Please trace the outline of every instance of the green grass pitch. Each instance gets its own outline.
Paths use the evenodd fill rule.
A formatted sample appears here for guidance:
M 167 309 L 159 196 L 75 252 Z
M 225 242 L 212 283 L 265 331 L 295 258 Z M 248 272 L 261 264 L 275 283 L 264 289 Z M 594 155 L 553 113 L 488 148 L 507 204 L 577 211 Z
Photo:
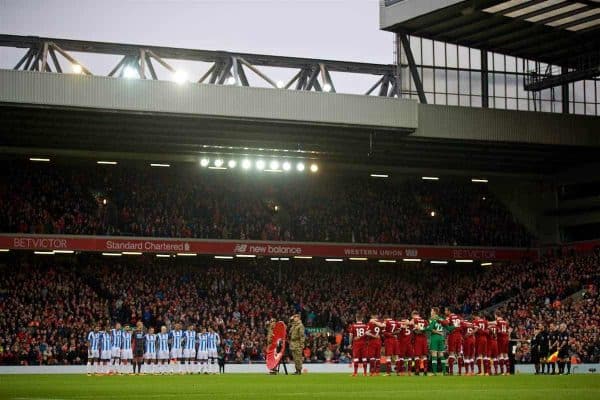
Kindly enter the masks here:
M 360 397 L 366 399 L 462 399 L 513 399 L 517 400 L 540 399 L 571 399 L 575 400 L 600 399 L 600 375 L 544 376 L 527 375 L 488 377 L 425 377 L 351 377 L 345 374 L 308 374 L 301 376 L 272 376 L 257 374 L 226 374 L 213 376 L 194 375 L 174 376 L 101 376 L 71 375 L 0 375 L 0 399 L 28 400 L 91 399 L 207 399 L 354 399 Z

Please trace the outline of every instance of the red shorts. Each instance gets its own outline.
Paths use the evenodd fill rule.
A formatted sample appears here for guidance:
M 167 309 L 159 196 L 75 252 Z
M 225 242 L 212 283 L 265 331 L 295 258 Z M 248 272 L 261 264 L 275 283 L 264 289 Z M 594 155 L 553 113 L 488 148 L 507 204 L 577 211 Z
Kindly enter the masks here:
M 472 336 L 467 336 L 464 338 L 463 345 L 463 355 L 465 359 L 473 359 L 475 354 L 475 337 L 471 335 Z
M 415 357 L 420 357 L 429 355 L 428 354 L 428 348 L 427 337 L 424 335 L 417 335 L 415 336 L 413 352 Z
M 359 341 L 357 341 L 353 342 L 352 347 L 352 355 L 353 359 L 365 359 L 368 357 L 367 350 L 367 342 L 363 340 Z
M 397 339 L 394 337 L 389 337 L 384 339 L 385 355 L 388 356 L 396 355 L 397 343 Z
M 402 358 L 412 358 L 413 356 L 413 350 L 410 336 L 405 339 L 398 339 L 397 342 L 396 355 Z
M 447 341 L 448 347 L 448 352 L 456 354 L 459 353 L 462 345 L 462 336 L 460 333 L 456 334 L 451 333 L 448 337 Z
M 498 357 L 498 343 L 497 339 L 495 339 L 489 338 L 487 344 L 488 357 L 494 359 Z
M 381 339 L 370 339 L 368 342 L 368 349 L 367 353 L 369 358 L 374 358 L 378 359 L 381 355 L 381 351 L 382 345 Z
M 509 339 L 508 336 L 499 336 L 498 339 L 498 353 L 501 354 L 508 354 L 509 343 Z
M 488 353 L 487 346 L 487 337 L 482 335 L 483 336 L 477 336 L 476 339 L 476 351 L 475 353 L 477 357 L 487 357 Z

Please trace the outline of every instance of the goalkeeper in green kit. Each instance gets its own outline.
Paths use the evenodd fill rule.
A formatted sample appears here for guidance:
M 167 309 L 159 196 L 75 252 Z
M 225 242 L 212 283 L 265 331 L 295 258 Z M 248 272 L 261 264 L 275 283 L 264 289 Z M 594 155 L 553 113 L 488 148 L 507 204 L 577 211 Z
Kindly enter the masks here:
M 426 331 L 430 332 L 430 343 L 431 363 L 433 374 L 437 376 L 438 368 L 438 359 L 440 359 L 442 364 L 442 370 L 444 369 L 445 359 L 444 361 L 445 342 L 443 320 L 439 315 L 439 308 L 434 306 L 431 310 L 429 324 L 425 330 Z

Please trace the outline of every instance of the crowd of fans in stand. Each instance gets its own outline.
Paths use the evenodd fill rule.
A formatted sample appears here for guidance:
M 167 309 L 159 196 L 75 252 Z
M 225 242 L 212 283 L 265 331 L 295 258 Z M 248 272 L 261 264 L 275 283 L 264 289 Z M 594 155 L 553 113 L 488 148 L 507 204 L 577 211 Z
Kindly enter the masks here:
M 432 182 L 414 178 L 398 181 L 363 179 L 350 176 L 283 176 L 279 174 L 243 174 L 234 172 L 215 174 L 211 171 L 195 169 L 143 169 L 114 167 L 89 169 L 54 166 L 10 164 L 1 167 L 8 178 L 0 181 L 0 232 L 71 234 L 123 235 L 228 239 L 244 239 L 422 244 L 518 246 L 530 246 L 532 237 L 504 206 L 483 185 L 450 178 Z
M 530 338 L 535 325 L 541 322 L 566 322 L 574 338 L 572 347 L 582 360 L 599 362 L 600 304 L 598 293 L 598 256 L 565 257 L 552 260 L 497 265 L 490 267 L 456 265 L 441 267 L 436 265 L 410 264 L 391 267 L 377 264 L 347 263 L 333 265 L 315 260 L 297 260 L 280 264 L 264 260 L 234 261 L 223 265 L 202 258 L 192 261 L 181 259 L 157 260 L 144 256 L 109 261 L 105 257 L 78 255 L 62 259 L 13 256 L 0 270 L 0 364 L 79 364 L 87 358 L 85 338 L 93 323 L 112 324 L 116 321 L 129 325 L 141 319 L 147 326 L 171 325 L 176 322 L 212 325 L 222 335 L 225 359 L 229 362 L 254 362 L 264 359 L 266 322 L 270 317 L 283 318 L 300 311 L 307 330 L 316 330 L 308 338 L 304 354 L 309 361 L 347 362 L 348 358 L 346 327 L 357 312 L 367 315 L 371 312 L 406 318 L 413 309 L 426 313 L 431 306 L 452 306 L 464 316 L 508 299 L 505 312 L 518 337 Z M 569 299 L 570 295 L 582 289 L 586 288 L 586 296 Z M 518 360 L 527 361 L 527 346 L 522 346 Z

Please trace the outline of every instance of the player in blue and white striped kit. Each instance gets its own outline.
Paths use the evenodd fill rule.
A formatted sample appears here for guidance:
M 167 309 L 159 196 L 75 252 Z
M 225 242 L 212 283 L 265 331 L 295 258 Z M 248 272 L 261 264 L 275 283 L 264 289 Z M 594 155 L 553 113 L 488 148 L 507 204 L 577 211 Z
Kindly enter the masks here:
M 197 355 L 197 359 L 199 362 L 198 373 L 203 373 L 207 374 L 208 372 L 207 368 L 208 356 L 208 335 L 205 328 L 203 327 L 199 331 L 197 339 L 198 343 Z
M 171 354 L 171 373 L 175 373 L 175 365 L 177 365 L 177 372 L 182 373 L 182 365 L 183 352 L 182 350 L 183 332 L 181 329 L 181 324 L 177 323 L 175 325 L 175 329 L 171 330 L 170 334 Z
M 123 366 L 122 373 L 128 373 L 127 369 L 129 362 L 133 359 L 132 344 L 132 334 L 129 326 L 126 325 L 122 334 L 122 338 L 121 361 L 121 365 Z
M 168 365 L 169 361 L 169 335 L 166 326 L 161 326 L 161 332 L 157 335 L 158 337 L 158 372 L 164 374 L 167 372 Z
M 112 365 L 111 372 L 118 373 L 119 371 L 119 366 L 121 357 L 122 339 L 122 335 L 121 324 L 117 322 L 114 327 L 111 331 L 111 338 L 112 342 L 111 345 L 111 349 Z
M 214 331 L 212 327 L 209 326 L 207 336 L 207 350 L 209 361 L 210 362 L 208 366 L 208 372 L 212 374 L 217 374 L 218 370 L 218 363 L 217 365 L 218 357 L 218 347 L 220 344 L 220 337 L 218 333 Z
M 156 370 L 156 347 L 157 335 L 154 334 L 154 328 L 150 327 L 145 337 L 145 351 L 144 358 L 148 367 L 150 373 L 154 373 Z
M 94 367 L 94 373 L 98 373 L 98 368 L 100 355 L 99 352 L 100 342 L 100 338 L 99 325 L 96 325 L 93 330 L 88 333 L 87 338 L 88 350 L 87 373 L 89 376 L 92 372 L 92 364 Z
M 100 358 L 102 362 L 102 373 L 108 374 L 110 369 L 111 351 L 112 341 L 110 331 L 110 327 L 111 326 L 107 325 L 104 331 L 100 333 L 101 350 L 100 354 Z
M 183 358 L 186 363 L 186 373 L 194 373 L 192 363 L 196 363 L 195 359 L 196 357 L 196 334 L 195 327 L 192 323 L 187 330 L 183 332 L 183 340 L 184 344 L 183 353 Z

